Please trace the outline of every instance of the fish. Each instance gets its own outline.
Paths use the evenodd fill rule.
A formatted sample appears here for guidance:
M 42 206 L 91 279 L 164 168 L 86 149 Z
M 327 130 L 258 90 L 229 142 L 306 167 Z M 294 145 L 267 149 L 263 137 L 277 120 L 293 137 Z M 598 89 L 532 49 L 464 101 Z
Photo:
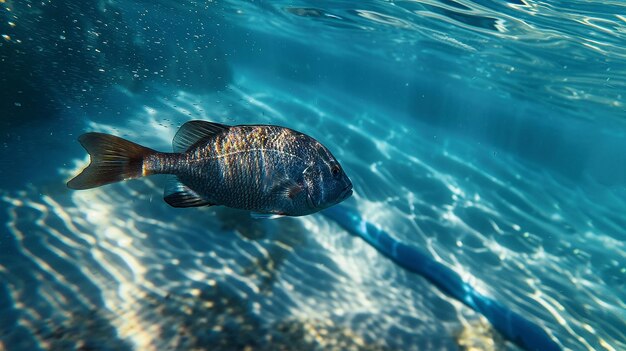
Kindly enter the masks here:
M 272 218 L 309 215 L 344 201 L 352 195 L 353 187 L 342 166 L 326 147 L 310 136 L 292 129 L 275 125 L 237 125 L 233 126 L 201 120 L 191 120 L 182 125 L 175 135 L 172 142 L 174 153 L 159 152 L 114 135 L 92 132 L 81 135 L 78 140 L 90 156 L 90 164 L 66 184 L 71 189 L 84 190 L 122 181 L 158 174 L 166 174 L 168 178 L 164 190 L 164 201 L 173 207 L 180 208 L 211 206 L 223 206 L 250 211 L 254 218 Z

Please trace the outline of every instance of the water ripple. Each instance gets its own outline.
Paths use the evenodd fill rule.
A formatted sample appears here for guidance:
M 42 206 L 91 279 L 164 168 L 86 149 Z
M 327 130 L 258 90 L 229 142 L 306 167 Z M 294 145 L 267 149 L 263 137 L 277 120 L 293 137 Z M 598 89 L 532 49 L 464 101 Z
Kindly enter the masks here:
M 547 3 L 536 1 L 480 1 L 460 0 L 364 1 L 356 5 L 352 2 L 306 1 L 291 2 L 283 5 L 279 2 L 271 6 L 232 0 L 225 7 L 241 16 L 225 16 L 237 24 L 258 32 L 270 33 L 309 44 L 309 33 L 315 33 L 317 49 L 360 59 L 366 58 L 392 67 L 397 64 L 415 64 L 434 71 L 444 66 L 442 73 L 453 79 L 459 79 L 483 88 L 506 91 L 527 100 L 534 100 L 574 111 L 582 116 L 600 116 L 598 108 L 610 114 L 624 117 L 623 108 L 626 98 L 619 88 L 626 85 L 626 19 L 623 4 L 616 2 L 603 2 L 601 6 L 589 6 L 586 1 L 560 1 Z M 585 104 L 575 104 L 571 101 L 581 101 Z
M 35 189 L 2 192 L 2 216 L 10 235 L 3 238 L 0 260 L 0 341 L 10 349 L 71 349 L 94 345 L 113 350 L 195 349 L 213 345 L 215 350 L 251 347 L 266 351 L 281 345 L 297 345 L 299 350 L 335 349 L 382 350 L 436 350 L 457 348 L 469 331 L 480 330 L 477 315 L 419 278 L 400 269 L 365 243 L 350 236 L 320 215 L 273 221 L 252 221 L 247 213 L 220 208 L 172 209 L 161 201 L 161 183 L 157 177 L 80 192 L 67 191 L 61 178 Z M 357 101 L 337 100 L 338 92 L 314 90 L 297 85 L 267 85 L 267 81 L 244 72 L 227 91 L 200 97 L 184 93 L 171 100 L 157 96 L 140 103 L 129 125 L 118 120 L 91 122 L 89 130 L 112 131 L 157 148 L 166 149 L 178 125 L 191 118 L 186 111 L 209 116 L 215 121 L 230 123 L 235 110 L 238 123 L 277 123 L 308 132 L 330 147 L 352 177 L 356 194 L 348 204 L 357 208 L 363 217 L 453 269 L 482 293 L 500 301 L 552 333 L 568 349 L 624 349 L 624 299 L 617 293 L 625 288 L 623 220 L 618 214 L 626 208 L 625 191 L 610 191 L 590 180 L 583 186 L 506 155 L 460 138 L 432 138 L 433 130 L 408 120 L 400 126 L 383 129 L 381 112 Z M 67 178 L 86 162 L 78 159 L 60 173 Z M 162 123 L 165 117 L 173 123 L 170 128 Z

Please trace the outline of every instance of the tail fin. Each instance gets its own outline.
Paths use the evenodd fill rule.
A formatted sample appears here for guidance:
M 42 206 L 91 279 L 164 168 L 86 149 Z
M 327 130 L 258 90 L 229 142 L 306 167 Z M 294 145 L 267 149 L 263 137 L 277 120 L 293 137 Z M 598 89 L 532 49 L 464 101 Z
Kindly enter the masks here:
M 118 137 L 111 135 L 99 133 L 87 133 L 79 136 L 79 141 L 89 154 L 91 159 L 89 165 L 78 175 L 67 183 L 68 188 L 79 190 L 93 188 L 107 184 L 140 177 L 143 175 L 143 160 L 148 155 L 156 153 L 156 151 Z

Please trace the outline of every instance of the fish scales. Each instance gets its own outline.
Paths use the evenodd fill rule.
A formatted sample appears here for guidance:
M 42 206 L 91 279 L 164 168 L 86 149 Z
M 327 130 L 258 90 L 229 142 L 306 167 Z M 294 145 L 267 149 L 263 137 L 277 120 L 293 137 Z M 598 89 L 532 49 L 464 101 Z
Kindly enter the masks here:
M 300 133 L 287 129 L 270 126 L 231 127 L 228 132 L 218 134 L 199 143 L 183 154 L 159 154 L 148 166 L 152 173 L 173 173 L 185 184 L 197 191 L 210 202 L 238 208 L 267 210 L 280 194 L 273 193 L 271 180 L 266 179 L 276 173 L 289 174 L 290 165 L 301 161 L 308 156 L 303 154 L 298 142 Z

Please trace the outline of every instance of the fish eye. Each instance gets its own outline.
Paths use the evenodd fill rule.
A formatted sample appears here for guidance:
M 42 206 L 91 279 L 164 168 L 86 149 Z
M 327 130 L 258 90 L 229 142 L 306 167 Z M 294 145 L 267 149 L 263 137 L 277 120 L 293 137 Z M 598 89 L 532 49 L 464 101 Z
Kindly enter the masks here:
M 331 172 L 333 176 L 338 176 L 340 172 L 340 167 L 338 165 L 334 165 L 331 169 Z

